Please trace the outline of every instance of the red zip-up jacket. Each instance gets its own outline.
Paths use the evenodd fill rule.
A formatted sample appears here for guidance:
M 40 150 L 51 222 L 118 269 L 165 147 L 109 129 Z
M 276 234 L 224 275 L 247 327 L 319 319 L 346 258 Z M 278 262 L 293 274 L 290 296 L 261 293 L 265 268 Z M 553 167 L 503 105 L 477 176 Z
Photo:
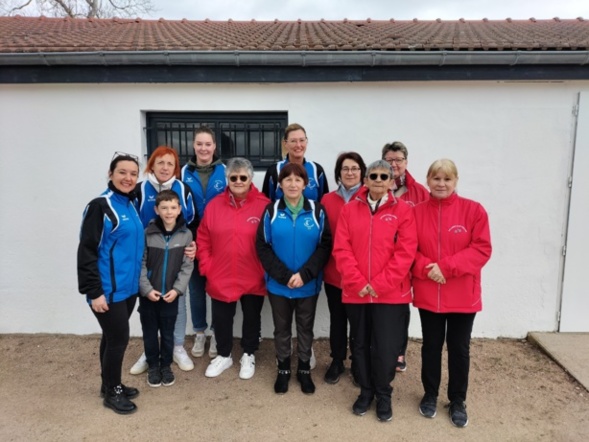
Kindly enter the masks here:
M 335 234 L 341 210 L 346 203 L 340 194 L 336 190 L 324 195 L 321 202 L 325 209 L 332 234 Z M 325 283 L 332 285 L 338 288 L 341 288 L 341 276 L 336 267 L 335 259 L 332 253 L 328 262 L 323 271 L 323 279 Z M 355 195 L 350 199 L 353 200 Z M 362 188 L 361 186 L 358 191 Z
M 405 186 L 408 190 L 406 192 L 398 197 L 413 207 L 420 203 L 429 199 L 430 195 L 428 190 L 424 186 L 419 183 L 412 177 L 408 171 L 405 171 Z
M 415 307 L 438 313 L 474 313 L 482 310 L 481 283 L 481 270 L 490 258 L 492 251 L 488 218 L 486 211 L 479 203 L 459 196 L 455 193 L 449 197 L 441 200 L 432 197 L 427 201 L 418 205 L 413 209 L 417 225 L 418 249 L 412 271 L 412 277 Z M 426 277 L 430 270 L 425 267 L 431 263 L 437 263 L 446 280 L 446 284 L 439 284 Z
M 266 197 L 252 184 L 245 201 L 236 204 L 228 187 L 222 194 L 211 200 L 205 209 L 203 218 L 197 232 L 197 256 L 200 273 L 207 278 L 206 290 L 212 298 L 224 302 L 236 302 L 243 294 L 265 295 L 266 289 L 264 278 L 264 271 L 257 255 L 255 244 L 257 230 L 263 211 L 270 200 Z
M 335 239 L 333 252 L 337 269 L 342 277 L 342 303 L 367 303 L 406 304 L 411 302 L 411 294 L 409 271 L 416 252 L 417 242 L 413 210 L 409 205 L 395 197 L 389 191 L 387 203 L 382 204 L 373 215 L 367 199 L 368 190 L 365 186 L 359 190 L 357 195 L 341 209 Z M 379 297 L 365 296 L 360 298 L 359 293 L 369 283 Z

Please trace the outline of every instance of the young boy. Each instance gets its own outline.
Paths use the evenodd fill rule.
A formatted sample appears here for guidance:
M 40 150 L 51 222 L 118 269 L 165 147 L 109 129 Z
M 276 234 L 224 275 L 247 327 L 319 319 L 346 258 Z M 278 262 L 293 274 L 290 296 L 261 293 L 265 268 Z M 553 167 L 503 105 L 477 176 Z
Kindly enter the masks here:
M 146 244 L 142 264 L 140 283 L 140 301 L 139 310 L 142 327 L 145 352 L 148 365 L 148 384 L 153 387 L 174 385 L 175 380 L 174 375 L 170 367 L 173 359 L 173 335 L 178 309 L 177 297 L 185 294 L 194 263 L 184 255 L 184 248 L 191 243 L 193 236 L 186 226 L 178 196 L 173 190 L 163 190 L 156 196 L 155 209 L 158 217 L 151 221 L 145 231 Z M 158 344 L 158 330 L 162 341 Z

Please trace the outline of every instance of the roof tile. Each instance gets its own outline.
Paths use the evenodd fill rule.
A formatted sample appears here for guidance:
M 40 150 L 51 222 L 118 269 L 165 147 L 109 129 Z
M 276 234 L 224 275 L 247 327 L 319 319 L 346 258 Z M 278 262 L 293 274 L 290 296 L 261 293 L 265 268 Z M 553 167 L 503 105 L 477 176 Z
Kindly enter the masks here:
M 581 18 L 566 20 L 561 19 L 541 20 L 533 18 L 529 20 L 487 20 L 423 21 L 415 19 L 409 21 L 383 20 L 303 21 L 255 21 L 214 21 L 210 20 L 192 21 L 184 19 L 179 21 L 130 19 L 73 19 L 72 18 L 18 17 L 0 17 L 0 52 L 9 53 L 44 52 L 147 51 L 268 51 L 426 51 L 445 50 L 462 51 L 485 50 L 589 50 L 589 22 Z

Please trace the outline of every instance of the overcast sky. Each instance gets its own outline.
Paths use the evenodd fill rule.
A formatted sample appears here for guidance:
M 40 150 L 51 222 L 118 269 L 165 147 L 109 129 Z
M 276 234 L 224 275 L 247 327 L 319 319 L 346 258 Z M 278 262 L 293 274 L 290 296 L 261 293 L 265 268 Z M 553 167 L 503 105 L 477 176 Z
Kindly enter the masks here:
M 186 19 L 199 20 L 207 18 L 214 20 L 226 20 L 230 18 L 237 20 L 272 20 L 276 18 L 283 20 L 318 20 L 322 18 L 329 20 L 354 19 L 387 19 L 409 20 L 415 18 L 426 20 L 432 20 L 439 18 L 446 20 L 456 20 L 460 18 L 479 20 L 483 18 L 494 19 L 504 19 L 510 17 L 514 19 L 549 19 L 557 17 L 570 19 L 580 17 L 589 18 L 589 0 L 289 0 L 285 1 L 275 0 L 151 0 L 157 11 L 147 18 Z

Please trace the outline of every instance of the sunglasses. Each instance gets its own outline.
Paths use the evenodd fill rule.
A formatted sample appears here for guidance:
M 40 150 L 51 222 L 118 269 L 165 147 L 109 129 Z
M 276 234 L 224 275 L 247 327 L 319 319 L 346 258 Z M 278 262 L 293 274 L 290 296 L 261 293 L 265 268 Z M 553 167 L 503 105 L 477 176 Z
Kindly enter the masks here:
M 388 174 L 383 173 L 379 174 L 375 173 L 372 173 L 368 175 L 371 181 L 372 180 L 377 180 L 378 176 L 383 181 L 390 179 L 390 175 Z
M 244 175 L 233 175 L 229 177 L 229 180 L 234 183 L 238 181 L 238 179 L 242 182 L 247 182 L 249 178 L 248 176 Z
M 139 157 L 135 155 L 123 152 L 117 151 L 116 151 L 113 156 L 111 160 L 111 162 L 117 158 L 120 157 L 129 158 L 137 163 L 139 163 Z

